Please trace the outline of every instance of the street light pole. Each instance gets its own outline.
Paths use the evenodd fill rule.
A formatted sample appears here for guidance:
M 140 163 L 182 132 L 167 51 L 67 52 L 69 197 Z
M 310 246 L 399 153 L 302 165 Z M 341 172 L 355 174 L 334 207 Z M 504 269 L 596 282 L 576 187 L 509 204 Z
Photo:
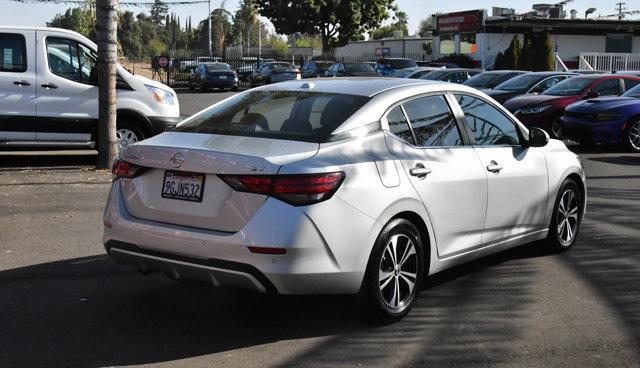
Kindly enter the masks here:
M 212 55 L 212 40 L 211 21 L 211 0 L 209 0 L 208 3 L 208 43 L 209 57 L 213 56 Z

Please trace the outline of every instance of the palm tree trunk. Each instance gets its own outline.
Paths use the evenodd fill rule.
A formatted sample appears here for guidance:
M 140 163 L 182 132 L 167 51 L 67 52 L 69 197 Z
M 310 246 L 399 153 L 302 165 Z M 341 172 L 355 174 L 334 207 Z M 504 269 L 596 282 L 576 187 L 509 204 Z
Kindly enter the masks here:
M 99 94 L 98 98 L 99 106 L 98 152 L 97 168 L 102 169 L 110 168 L 118 154 L 118 147 L 116 139 L 116 118 L 117 114 L 116 85 L 117 43 L 117 23 L 116 19 L 119 0 L 96 0 L 96 32 L 98 47 L 98 84 Z

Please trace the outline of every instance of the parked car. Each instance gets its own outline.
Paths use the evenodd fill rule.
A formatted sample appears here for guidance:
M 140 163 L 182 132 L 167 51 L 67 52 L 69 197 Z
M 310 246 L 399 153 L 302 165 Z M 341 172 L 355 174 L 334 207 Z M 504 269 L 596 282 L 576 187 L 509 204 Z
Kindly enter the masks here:
M 435 62 L 417 61 L 418 66 L 426 67 L 447 68 L 459 68 L 458 64 L 453 63 L 443 62 Z
M 429 80 L 433 80 L 442 81 L 460 84 L 463 83 L 472 77 L 482 72 L 483 71 L 475 69 L 457 68 L 446 68 L 433 71 L 423 75 L 418 79 Z
M 464 82 L 465 85 L 479 89 L 492 89 L 504 82 L 508 81 L 510 79 L 523 74 L 527 73 L 526 71 L 512 70 L 498 70 L 494 71 L 488 71 L 478 74 Z
M 497 86 L 493 89 L 483 89 L 482 91 L 497 101 L 502 104 L 514 97 L 526 94 L 538 94 L 543 92 L 547 89 L 559 82 L 576 75 L 575 73 L 557 72 L 530 72 L 513 78 Z
M 399 70 L 388 76 L 395 78 L 403 78 L 418 79 L 423 75 L 432 71 L 442 69 L 437 67 L 410 67 L 412 68 L 407 68 Z
M 310 78 L 325 77 L 325 71 L 335 63 L 334 61 L 325 61 L 309 60 L 304 63 L 301 68 L 302 78 Z
M 615 74 L 603 75 L 599 74 L 575 76 L 556 84 L 539 95 L 530 95 L 515 97 L 506 102 L 504 106 L 516 116 L 523 123 L 528 127 L 538 127 L 547 131 L 552 137 L 557 138 L 561 137 L 561 127 L 560 118 L 568 105 L 579 100 L 607 96 L 619 96 L 627 90 L 625 81 L 640 81 L 638 77 Z
M 208 62 L 199 64 L 197 68 L 190 73 L 189 80 L 189 88 L 192 89 L 199 88 L 200 92 L 205 92 L 212 88 L 218 88 L 222 90 L 227 89 L 234 91 L 238 91 L 238 77 L 236 73 L 228 64 L 219 62 Z
M 392 74 L 398 70 L 417 66 L 416 62 L 412 59 L 404 58 L 384 58 L 377 60 L 376 70 L 383 76 L 388 76 Z
M 635 152 L 640 152 L 640 81 L 625 80 L 626 87 L 635 86 L 627 90 L 620 98 L 598 98 L 579 101 L 572 104 L 567 107 L 564 114 L 561 118 L 562 132 L 564 137 L 584 145 L 605 144 L 623 145 Z
M 277 61 L 275 62 L 270 62 L 262 63 L 258 70 L 251 75 L 250 83 L 251 87 L 289 80 L 301 79 L 300 71 L 290 63 Z
M 312 82 L 291 81 L 244 91 L 185 120 L 174 130 L 127 148 L 114 166 L 115 178 L 105 210 L 103 240 L 108 253 L 113 260 L 140 268 L 145 273 L 160 272 L 177 279 L 199 279 L 216 285 L 241 287 L 274 294 L 359 294 L 365 312 L 384 320 L 396 320 L 406 315 L 415 303 L 424 278 L 461 263 L 542 238 L 550 249 L 563 252 L 575 243 L 586 204 L 586 179 L 580 161 L 561 141 L 551 140 L 540 128 L 528 130 L 505 109 L 474 88 L 446 83 L 390 78 L 326 78 Z
M 333 64 L 330 68 L 325 71 L 325 76 L 330 77 L 344 77 L 348 76 L 369 77 L 379 76 L 379 74 L 369 63 L 359 62 L 342 62 Z
M 640 71 L 638 70 L 622 70 L 618 71 L 615 71 L 616 74 L 632 75 L 633 76 L 640 77 Z
M 0 49 L 4 50 L 4 58 L 0 70 L 0 146 L 78 147 L 90 148 L 96 146 L 98 129 L 97 45 L 78 33 L 62 29 L 38 27 L 8 27 L 0 26 Z M 116 68 L 117 108 L 117 141 L 122 146 L 137 142 L 173 127 L 181 120 L 177 95 L 174 90 L 163 84 L 138 75 L 133 75 L 118 64 Z
M 237 69 L 237 73 L 240 80 L 245 81 L 250 81 L 252 75 L 255 71 L 257 69 L 256 66 L 259 68 L 260 64 L 268 62 L 272 62 L 276 60 L 272 59 L 262 59 L 258 60 L 254 59 L 253 61 L 246 61 L 246 64 L 238 68 Z

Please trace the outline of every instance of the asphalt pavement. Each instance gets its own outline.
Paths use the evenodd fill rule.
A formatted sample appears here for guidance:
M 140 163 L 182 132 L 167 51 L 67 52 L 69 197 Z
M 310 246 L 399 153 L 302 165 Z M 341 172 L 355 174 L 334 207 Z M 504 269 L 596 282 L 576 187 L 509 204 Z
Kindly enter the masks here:
M 273 297 L 244 291 L 213 288 L 201 283 L 180 283 L 158 274 L 144 275 L 129 267 L 116 264 L 107 257 L 102 246 L 102 212 L 110 183 L 109 173 L 92 171 L 82 158 L 65 156 L 64 164 L 53 168 L 16 162 L 0 172 L 0 288 L 0 367 L 45 366 L 92 367 L 141 365 L 191 367 L 354 367 L 640 367 L 640 155 L 602 149 L 579 153 L 589 177 L 588 211 L 574 249 L 562 254 L 548 254 L 536 242 L 448 270 L 430 278 L 411 314 L 399 323 L 374 327 L 361 323 L 357 302 L 349 296 Z M 220 97 L 221 93 L 193 94 L 202 104 Z M 184 96 L 181 100 L 183 111 L 201 107 Z

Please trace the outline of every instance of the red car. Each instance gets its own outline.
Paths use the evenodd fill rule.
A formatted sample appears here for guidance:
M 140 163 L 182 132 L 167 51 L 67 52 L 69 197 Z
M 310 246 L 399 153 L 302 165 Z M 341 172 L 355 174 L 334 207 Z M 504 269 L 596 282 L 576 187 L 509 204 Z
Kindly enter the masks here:
M 561 134 L 561 124 L 559 119 L 563 114 L 567 106 L 579 100 L 607 96 L 619 96 L 627 90 L 640 83 L 640 78 L 628 75 L 593 74 L 576 76 L 560 82 L 546 90 L 542 94 L 517 96 L 504 103 L 504 107 L 510 111 L 524 124 L 528 127 L 538 127 L 544 129 L 554 138 L 559 138 Z

